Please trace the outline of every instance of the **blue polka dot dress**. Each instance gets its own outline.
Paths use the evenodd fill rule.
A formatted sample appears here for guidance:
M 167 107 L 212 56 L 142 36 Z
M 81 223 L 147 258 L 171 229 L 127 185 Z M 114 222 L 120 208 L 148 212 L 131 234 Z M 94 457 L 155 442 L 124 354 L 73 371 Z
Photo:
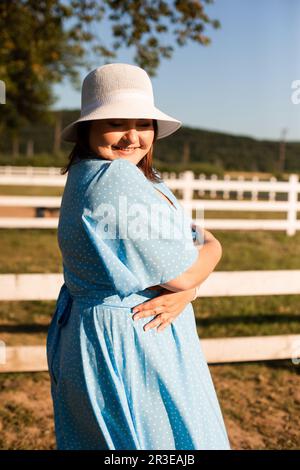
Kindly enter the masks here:
M 177 277 L 189 268 L 197 259 L 198 251 L 193 242 L 190 221 L 173 194 L 163 182 L 151 183 L 134 163 L 122 158 L 111 161 L 95 157 L 79 160 L 70 167 L 62 200 L 58 230 L 58 242 L 62 255 L 64 279 L 47 335 L 47 358 L 51 383 L 57 449 L 100 450 L 229 450 L 230 446 L 218 400 L 197 332 L 192 303 L 188 304 L 172 323 L 159 333 L 154 328 L 145 332 L 142 327 L 155 316 L 134 321 L 132 309 L 137 305 L 159 295 L 161 289 L 149 290 L 150 286 L 158 286 Z M 173 206 L 158 193 L 157 189 L 170 199 Z

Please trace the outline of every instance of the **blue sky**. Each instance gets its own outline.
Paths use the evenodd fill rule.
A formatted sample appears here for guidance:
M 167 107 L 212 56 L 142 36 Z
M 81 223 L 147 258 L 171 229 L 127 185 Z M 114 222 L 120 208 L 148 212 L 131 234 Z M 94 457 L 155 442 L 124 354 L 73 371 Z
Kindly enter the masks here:
M 215 0 L 215 4 L 206 6 L 207 14 L 212 18 L 220 20 L 222 27 L 216 30 L 208 28 L 206 33 L 212 40 L 211 45 L 206 47 L 189 42 L 183 47 L 178 47 L 174 41 L 174 52 L 171 59 L 163 59 L 156 76 L 151 78 L 157 107 L 180 120 L 187 126 L 265 139 L 278 140 L 283 128 L 287 129 L 286 140 L 300 141 L 300 104 L 296 105 L 291 102 L 291 84 L 293 80 L 300 80 L 300 0 Z M 65 82 L 54 87 L 55 94 L 58 98 L 54 108 L 80 108 L 80 91 L 74 90 L 69 82 Z M 117 58 L 111 62 L 133 63 L 134 49 L 119 49 Z M 105 39 L 106 45 L 111 45 L 110 24 L 104 20 L 101 24 L 100 36 Z M 172 39 L 172 34 L 162 37 L 168 45 Z M 104 60 L 96 60 L 92 68 L 103 65 Z M 81 79 L 88 73 L 83 69 Z

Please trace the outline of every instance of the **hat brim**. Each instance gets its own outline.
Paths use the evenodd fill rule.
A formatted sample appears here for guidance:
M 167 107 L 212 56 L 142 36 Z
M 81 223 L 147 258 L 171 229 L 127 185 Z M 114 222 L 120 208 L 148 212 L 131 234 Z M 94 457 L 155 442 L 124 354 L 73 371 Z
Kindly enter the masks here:
M 141 110 L 140 106 L 137 108 L 130 106 L 130 109 L 123 109 L 118 105 L 110 105 L 99 108 L 81 117 L 64 128 L 61 134 L 62 139 L 69 142 L 77 142 L 77 128 L 79 123 L 82 122 L 103 119 L 127 119 L 131 118 L 138 119 L 153 119 L 157 120 L 158 128 L 157 139 L 161 139 L 170 135 L 176 131 L 182 126 L 182 122 L 171 117 L 154 106 L 149 110 Z

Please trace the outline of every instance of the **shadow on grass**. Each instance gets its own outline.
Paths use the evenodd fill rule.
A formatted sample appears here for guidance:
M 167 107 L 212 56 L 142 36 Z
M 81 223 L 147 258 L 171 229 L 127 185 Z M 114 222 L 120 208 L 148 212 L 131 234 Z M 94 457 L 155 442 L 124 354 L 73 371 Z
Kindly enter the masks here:
M 293 364 L 291 360 L 274 360 L 272 361 L 262 361 L 263 365 L 264 365 L 270 369 L 279 370 L 288 370 L 289 372 L 293 372 L 297 374 L 300 374 L 300 365 L 294 364 Z
M 233 325 L 242 323 L 245 324 L 254 324 L 254 323 L 259 325 L 264 324 L 278 323 L 285 324 L 289 322 L 295 322 L 300 324 L 300 318 L 295 315 L 281 315 L 257 314 L 259 315 L 245 316 L 224 316 L 220 317 L 200 318 L 196 318 L 196 322 L 197 326 L 207 327 L 217 325 Z

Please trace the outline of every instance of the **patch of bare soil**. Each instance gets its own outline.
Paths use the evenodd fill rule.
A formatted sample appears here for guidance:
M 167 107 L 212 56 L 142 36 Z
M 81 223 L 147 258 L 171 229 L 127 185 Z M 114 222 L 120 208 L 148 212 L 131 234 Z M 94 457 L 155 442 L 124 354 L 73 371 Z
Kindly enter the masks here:
M 231 444 L 233 449 L 286 450 L 293 450 L 300 449 L 299 417 L 300 413 L 300 398 L 299 383 L 300 365 L 295 365 L 290 361 L 271 361 L 269 362 L 219 365 L 210 367 L 213 380 L 216 388 Z
M 299 417 L 300 407 L 299 375 L 300 366 L 293 365 L 290 361 L 273 361 L 268 363 L 248 363 L 216 365 L 210 365 L 210 369 L 222 410 L 230 441 L 232 450 L 257 449 L 265 450 L 269 449 L 290 450 L 300 449 Z M 25 373 L 0 374 L 0 449 L 55 449 L 55 441 L 52 403 L 50 391 L 50 380 L 47 372 Z
M 55 449 L 55 441 L 52 404 L 50 389 L 50 380 L 48 372 L 22 373 L 0 374 L 0 398 L 1 402 L 0 417 L 0 450 L 17 450 L 24 449 L 33 450 L 37 449 L 44 450 L 48 450 Z

